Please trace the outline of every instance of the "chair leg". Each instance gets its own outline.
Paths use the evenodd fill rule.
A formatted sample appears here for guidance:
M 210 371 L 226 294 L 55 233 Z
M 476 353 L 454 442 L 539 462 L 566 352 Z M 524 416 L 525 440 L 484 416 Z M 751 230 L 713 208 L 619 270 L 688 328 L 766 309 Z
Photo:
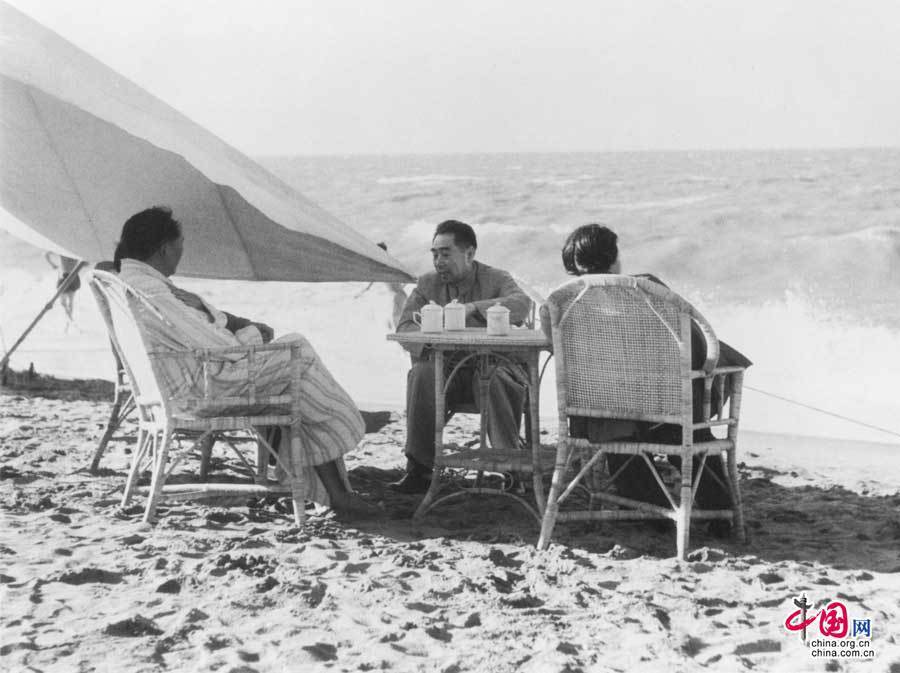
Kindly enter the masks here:
M 305 511 L 305 499 L 303 496 L 301 484 L 292 484 L 292 494 L 293 514 L 295 526 L 302 527 L 305 521 L 306 514 Z
M 200 480 L 206 480 L 208 473 L 212 450 L 216 441 L 215 435 L 210 433 L 201 438 L 200 442 L 201 460 L 199 474 Z
M 262 443 L 258 441 L 256 454 L 257 466 L 256 475 L 255 479 L 257 484 L 265 485 L 268 484 L 268 474 L 269 454 L 266 448 Z
M 676 524 L 676 552 L 678 560 L 684 560 L 689 544 L 690 527 L 693 496 L 693 461 L 690 452 L 684 452 L 682 456 L 680 500 L 675 520 Z
M 291 453 L 291 485 L 294 522 L 297 527 L 302 526 L 305 520 L 305 502 L 303 485 L 302 480 L 302 470 L 299 464 L 295 464 L 294 459 L 301 455 L 301 442 L 299 434 L 293 426 L 289 426 Z M 267 469 L 267 452 L 263 451 L 266 456 L 262 465 Z
M 727 451 L 727 467 L 731 490 L 734 519 L 733 524 L 734 528 L 733 532 L 735 537 L 741 544 L 746 543 L 746 532 L 740 488 L 736 457 L 736 448 L 733 444 Z
M 428 490 L 414 513 L 413 518 L 413 523 L 419 523 L 435 501 L 441 487 L 441 479 L 443 468 L 439 466 L 435 465 L 432 471 L 432 479 Z
M 572 450 L 567 447 L 558 447 L 557 456 L 549 493 L 547 497 L 546 504 L 541 523 L 541 529 L 537 545 L 538 549 L 544 550 L 548 549 L 559 510 L 558 498 L 563 490 L 563 485 L 568 458 L 568 453 Z
M 151 523 L 153 517 L 164 486 L 169 445 L 172 438 L 172 430 L 168 427 L 154 433 L 154 443 L 156 443 L 156 449 L 154 456 L 153 473 L 143 520 L 144 523 Z
M 89 470 L 93 475 L 97 472 L 100 460 L 105 450 L 107 445 L 115 431 L 119 428 L 120 420 L 119 415 L 122 405 L 121 397 L 117 396 L 112 406 L 108 422 L 104 433 L 93 455 Z
M 121 503 L 121 507 L 127 507 L 131 499 L 145 457 L 151 440 L 151 434 L 144 429 L 140 429 L 138 439 L 126 483 Z
M 558 489 L 551 487 L 548 503 L 543 514 L 540 533 L 537 545 L 537 549 L 545 550 L 549 547 L 558 514 L 558 506 L 555 501 L 555 497 L 558 496 Z

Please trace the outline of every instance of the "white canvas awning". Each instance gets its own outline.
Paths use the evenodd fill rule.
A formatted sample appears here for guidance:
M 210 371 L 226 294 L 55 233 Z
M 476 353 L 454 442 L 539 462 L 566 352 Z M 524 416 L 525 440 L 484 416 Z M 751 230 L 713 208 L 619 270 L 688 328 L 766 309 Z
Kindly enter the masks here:
M 178 275 L 224 279 L 306 281 L 412 280 L 400 264 L 376 245 L 310 201 L 255 162 L 140 87 L 6 3 L 0 5 L 0 227 L 43 248 L 93 262 L 111 258 L 125 219 L 152 205 L 168 205 L 182 224 L 187 244 Z

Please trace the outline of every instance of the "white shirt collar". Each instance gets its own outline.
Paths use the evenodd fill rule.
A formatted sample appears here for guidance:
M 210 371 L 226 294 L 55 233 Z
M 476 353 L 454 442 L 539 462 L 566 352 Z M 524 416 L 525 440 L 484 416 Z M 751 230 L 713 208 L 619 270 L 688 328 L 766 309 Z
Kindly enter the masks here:
M 126 258 L 121 260 L 121 266 L 123 270 L 127 268 L 135 272 L 138 272 L 146 274 L 169 285 L 173 285 L 170 279 L 153 267 L 146 263 L 132 258 Z

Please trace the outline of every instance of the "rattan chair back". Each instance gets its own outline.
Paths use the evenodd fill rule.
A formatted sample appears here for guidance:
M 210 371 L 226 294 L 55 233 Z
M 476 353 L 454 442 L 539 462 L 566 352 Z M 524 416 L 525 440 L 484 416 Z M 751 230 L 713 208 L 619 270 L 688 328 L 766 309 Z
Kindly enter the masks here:
M 151 350 L 144 325 L 146 320 L 165 321 L 148 301 L 113 274 L 96 270 L 91 273 L 90 286 L 95 295 L 102 316 L 106 324 L 111 339 L 122 359 L 133 388 L 140 416 L 148 420 L 162 421 L 168 413 L 167 396 L 163 394 L 157 366 L 150 357 Z
M 548 299 L 556 366 L 560 417 L 580 416 L 682 423 L 685 411 L 691 409 L 691 318 L 706 322 L 685 300 L 663 286 L 643 278 L 605 274 L 581 276 L 554 291 Z M 709 350 L 717 352 L 718 346 L 711 328 L 707 324 Z

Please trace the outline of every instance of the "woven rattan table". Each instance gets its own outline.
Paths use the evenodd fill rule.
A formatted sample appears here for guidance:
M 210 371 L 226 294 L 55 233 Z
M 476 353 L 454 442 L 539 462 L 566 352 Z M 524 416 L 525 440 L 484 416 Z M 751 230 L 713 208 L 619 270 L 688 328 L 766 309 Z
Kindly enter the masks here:
M 539 425 L 540 353 L 551 350 L 551 342 L 542 332 L 529 329 L 513 329 L 506 336 L 489 336 L 484 328 L 467 328 L 463 330 L 434 333 L 410 332 L 388 334 L 387 339 L 405 345 L 424 346 L 432 351 L 435 371 L 435 469 L 430 488 L 414 514 L 414 519 L 419 519 L 432 507 L 445 500 L 470 493 L 501 494 L 514 498 L 540 521 L 545 505 L 543 490 L 541 464 L 553 465 L 555 450 L 542 457 Z M 488 408 L 488 386 L 493 370 L 502 362 L 526 386 L 528 405 L 526 437 L 522 447 L 487 447 L 486 412 Z M 447 416 L 445 393 L 459 370 L 474 363 L 479 380 L 479 405 L 481 410 L 480 445 L 478 449 L 464 449 L 445 445 L 442 437 Z M 532 473 L 536 508 L 508 488 L 488 488 L 481 485 L 481 475 L 484 471 L 506 473 Z M 441 485 L 440 474 L 445 466 L 479 472 L 475 486 L 437 498 Z M 453 366 L 445 376 L 445 365 L 448 354 L 453 354 Z

